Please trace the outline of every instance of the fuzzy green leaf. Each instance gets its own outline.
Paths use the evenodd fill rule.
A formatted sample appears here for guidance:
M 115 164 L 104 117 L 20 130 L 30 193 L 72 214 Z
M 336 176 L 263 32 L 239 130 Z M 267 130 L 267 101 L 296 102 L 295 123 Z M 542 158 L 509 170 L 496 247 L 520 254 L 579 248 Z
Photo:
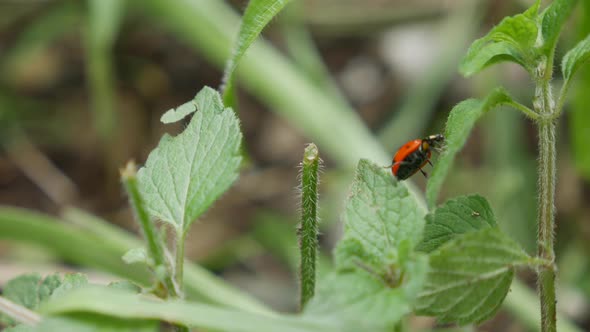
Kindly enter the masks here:
M 40 303 L 46 300 L 56 292 L 64 287 L 64 283 L 69 283 L 68 274 L 63 282 L 62 279 L 58 274 L 50 275 L 43 279 L 38 273 L 22 275 L 8 281 L 3 289 L 3 296 L 15 303 L 33 310 L 37 309 Z
M 241 332 L 335 332 L 339 330 L 333 325 L 315 320 L 277 314 L 267 315 L 248 312 L 200 303 L 172 300 L 164 302 L 155 300 L 145 296 L 133 294 L 129 292 L 105 287 L 93 286 L 88 286 L 71 292 L 57 300 L 50 301 L 41 307 L 41 312 L 48 315 L 59 315 L 84 312 L 104 315 L 110 317 L 116 317 L 126 319 L 136 319 L 161 320 L 176 324 L 198 327 L 207 330 Z
M 436 316 L 441 323 L 452 323 L 464 324 L 481 322 L 492 316 L 498 309 L 510 287 L 514 273 L 514 266 L 529 264 L 530 257 L 513 241 L 496 228 L 485 228 L 480 230 L 462 235 L 446 243 L 430 254 L 430 268 L 425 286 L 420 293 L 416 310 L 417 314 Z
M 575 73 L 578 77 L 574 86 L 570 106 L 568 110 L 569 138 L 570 145 L 577 173 L 587 181 L 590 181 L 590 149 L 588 149 L 588 142 L 590 142 L 590 113 L 588 110 L 588 91 L 590 91 L 590 66 L 575 67 L 570 76 L 570 81 Z M 577 34 L 579 38 L 585 37 L 590 39 L 590 2 L 586 1 L 580 3 L 580 9 L 578 15 L 578 23 L 576 27 Z M 565 94 L 559 97 L 565 99 Z M 574 48 L 578 48 L 579 44 Z M 568 84 L 567 80 L 564 84 Z M 580 65 L 583 62 L 579 61 Z
M 426 256 L 411 251 L 419 239 L 424 224 L 423 214 L 402 184 L 394 179 L 387 170 L 366 160 L 360 160 L 343 217 L 345 224 L 344 239 L 339 242 L 335 251 L 337 270 L 320 281 L 316 294 L 305 308 L 305 316 L 321 318 L 339 324 L 342 331 L 355 331 L 364 330 L 379 331 L 390 328 L 406 314 L 410 312 L 417 294 L 421 288 L 427 268 Z
M 316 295 L 308 304 L 305 311 L 306 316 L 323 318 L 341 324 L 342 331 L 359 331 L 364 330 L 379 331 L 390 328 L 411 310 L 417 293 L 421 288 L 427 268 L 426 256 L 411 251 L 420 238 L 424 222 L 424 215 L 413 198 L 402 184 L 394 179 L 389 171 L 366 160 L 360 160 L 343 216 L 345 225 L 344 238 L 338 243 L 335 253 L 337 270 L 319 283 Z
M 414 301 L 424 283 L 428 268 L 426 256 L 422 255 L 414 255 L 411 260 L 406 260 L 403 265 L 404 279 L 401 285 L 394 286 L 388 285 L 380 278 L 364 270 L 348 271 L 333 273 L 320 280 L 316 296 L 306 305 L 305 317 L 316 317 L 330 321 L 340 325 L 340 331 L 389 331 L 405 315 L 412 311 Z
M 223 109 L 218 93 L 213 89 L 205 87 L 196 95 L 195 102 L 199 111 L 193 117 L 187 128 L 180 134 L 174 137 L 166 135 L 162 138 L 157 148 L 151 152 L 145 165 L 137 174 L 140 190 L 151 215 L 174 226 L 178 229 L 184 230 L 206 210 L 220 195 L 224 193 L 237 178 L 239 166 L 241 161 L 240 144 L 242 137 L 239 127 L 239 122 L 232 109 Z
M 426 216 L 426 226 L 425 224 L 423 239 L 417 249 L 428 253 L 436 249 L 445 243 L 462 234 L 478 230 L 483 228 L 496 227 L 496 221 L 490 206 L 486 199 L 478 195 L 472 195 L 458 197 L 448 201 L 436 209 L 433 213 Z
M 401 183 L 395 180 L 389 171 L 366 160 L 360 160 L 343 217 L 345 226 L 344 241 L 336 248 L 336 265 L 341 266 L 346 266 L 357 260 L 359 255 L 364 257 L 363 263 L 372 263 L 372 268 L 379 269 L 384 266 L 398 262 L 400 247 L 411 248 L 420 241 L 424 220 L 424 214 L 417 204 L 413 196 L 409 194 L 405 186 Z M 356 249 L 351 251 L 348 241 L 353 241 Z
M 48 300 L 53 293 L 62 283 L 62 278 L 57 274 L 53 274 L 45 277 L 39 286 L 38 293 L 40 303 L 44 301 Z
M 75 289 L 79 288 L 88 284 L 88 279 L 86 275 L 79 273 L 73 273 L 69 274 L 65 274 L 62 283 L 54 290 L 51 296 L 52 299 L 60 297 L 69 292 Z
M 588 149 L 588 142 L 590 142 L 590 113 L 588 109 L 588 100 L 587 96 L 590 89 L 590 68 L 585 67 L 581 72 L 574 88 L 574 96 L 569 114 L 570 134 L 571 147 L 577 171 L 579 175 L 583 177 L 586 181 L 590 181 L 590 149 Z
M 137 248 L 131 249 L 124 254 L 122 258 L 125 263 L 130 264 L 140 263 L 144 264 L 148 266 L 154 266 L 154 262 L 153 261 L 148 255 L 145 248 L 143 247 L 139 247 L 141 248 Z
M 461 150 L 477 120 L 486 112 L 491 109 L 506 104 L 512 104 L 512 99 L 503 88 L 496 88 L 483 100 L 471 99 L 465 100 L 456 105 L 451 111 L 447 121 L 445 132 L 446 146 L 433 168 L 427 185 L 426 196 L 429 207 L 434 207 L 444 180 L 453 163 L 455 155 Z
M 577 2 L 577 0 L 554 0 L 543 12 L 541 15 L 541 24 L 543 40 L 543 44 L 542 49 L 546 52 L 552 52 L 556 45 L 562 28 L 566 20 L 571 13 Z
M 290 0 L 250 0 L 243 16 L 238 35 L 232 54 L 226 65 L 224 75 L 225 89 L 223 99 L 227 105 L 232 105 L 234 97 L 233 92 L 233 73 L 243 55 L 260 34 L 264 28 L 270 21 L 274 17 L 279 13 Z
M 39 304 L 39 287 L 41 283 L 41 276 L 36 273 L 32 274 L 27 274 L 19 276 L 7 282 L 3 289 L 3 296 L 15 303 L 23 306 L 29 309 L 36 309 Z
M 510 61 L 518 63 L 528 70 L 534 67 L 534 61 L 538 55 L 535 46 L 538 30 L 536 19 L 540 3 L 540 1 L 536 1 L 534 5 L 525 12 L 514 16 L 505 18 L 485 36 L 475 41 L 470 47 L 460 65 L 460 72 L 465 76 L 469 76 L 474 74 L 495 63 L 503 61 Z
M 129 292 L 133 294 L 138 294 L 142 291 L 141 287 L 134 283 L 130 281 L 125 280 L 121 280 L 119 281 L 115 281 L 108 284 L 107 287 Z
M 160 119 L 161 123 L 167 124 L 177 122 L 183 119 L 187 116 L 195 112 L 197 109 L 195 102 L 191 100 L 175 108 L 169 110 L 162 115 Z
M 203 93 L 198 93 L 193 100 L 187 102 L 175 108 L 169 110 L 162 115 L 161 122 L 167 124 L 177 122 L 183 119 L 187 116 L 199 110 L 213 108 L 217 110 L 223 110 L 224 108 L 221 98 L 217 92 L 207 87 L 202 90 Z
M 580 42 L 565 55 L 562 61 L 562 71 L 564 79 L 567 82 L 564 84 L 568 84 L 568 82 L 579 68 L 582 64 L 590 58 L 590 35 Z
M 73 284 L 77 284 L 80 278 L 85 279 L 86 277 L 80 274 L 66 274 L 63 281 L 59 274 L 50 275 L 43 279 L 38 273 L 32 273 L 19 276 L 7 282 L 3 290 L 3 296 L 9 300 L 17 304 L 32 310 L 36 310 L 42 302 L 59 295 L 73 288 Z M 5 315 L 0 315 L 0 321 L 6 325 L 13 325 L 17 322 Z

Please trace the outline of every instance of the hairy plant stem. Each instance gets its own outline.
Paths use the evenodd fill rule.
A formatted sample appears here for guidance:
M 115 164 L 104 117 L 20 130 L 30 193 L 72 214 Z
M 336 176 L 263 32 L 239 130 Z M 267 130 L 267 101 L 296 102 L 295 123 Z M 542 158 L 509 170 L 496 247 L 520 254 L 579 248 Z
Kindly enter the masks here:
M 182 227 L 181 229 L 181 233 L 177 234 L 176 243 L 175 259 L 174 274 L 174 282 L 177 290 L 177 294 L 179 298 L 184 298 L 184 257 L 185 241 L 187 233 Z M 176 332 L 190 332 L 190 329 L 187 327 L 182 325 L 178 325 L 174 327 Z
M 538 220 L 539 224 L 538 237 L 538 256 L 551 264 L 541 266 L 538 273 L 538 283 L 541 301 L 542 327 L 542 332 L 556 331 L 556 304 L 555 281 L 556 270 L 555 263 L 555 257 L 553 245 L 554 221 L 554 203 L 556 170 L 555 159 L 556 155 L 555 140 L 555 124 L 552 120 L 539 124 L 539 145 L 540 149 L 539 166 L 539 195 Z
M 137 170 L 136 166 L 133 162 L 129 162 L 125 168 L 121 170 L 121 175 L 122 181 L 128 195 L 131 206 L 134 212 L 135 218 L 138 222 L 142 230 L 147 246 L 149 256 L 153 259 L 155 267 L 162 266 L 166 268 L 166 275 L 163 281 L 168 296 L 173 297 L 178 297 L 178 292 L 173 280 L 170 262 L 166 259 L 163 242 L 159 233 L 145 208 L 144 203 L 139 190 L 136 174 Z
M 536 110 L 542 117 L 537 121 L 539 135 L 538 190 L 538 257 L 549 263 L 538 267 L 538 284 L 541 307 L 541 332 L 556 332 L 556 295 L 555 286 L 556 270 L 553 237 L 555 225 L 555 211 L 554 207 L 556 174 L 556 120 L 551 116 L 556 112 L 554 102 L 551 94 L 550 77 L 543 76 L 537 83 L 534 106 Z
M 174 269 L 175 283 L 181 298 L 183 293 L 184 269 L 184 257 L 185 241 L 187 233 L 184 229 L 180 229 L 181 233 L 177 233 L 176 241 L 175 262 L 175 271 Z
M 320 160 L 318 150 L 315 144 L 311 143 L 305 148 L 301 169 L 301 223 L 298 231 L 300 250 L 300 309 L 303 309 L 305 305 L 313 296 L 315 292 L 316 266 L 318 242 L 318 219 L 317 215 L 318 197 L 318 175 L 320 164 Z

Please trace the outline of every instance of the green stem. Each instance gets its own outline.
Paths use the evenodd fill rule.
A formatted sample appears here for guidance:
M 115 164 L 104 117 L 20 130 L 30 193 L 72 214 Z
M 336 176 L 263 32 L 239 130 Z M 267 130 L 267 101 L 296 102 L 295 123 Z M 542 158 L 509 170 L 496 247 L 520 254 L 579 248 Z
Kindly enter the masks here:
M 175 283 L 179 292 L 181 298 L 183 293 L 184 269 L 184 259 L 185 241 L 187 233 L 184 229 L 181 233 L 177 233 L 176 243 L 175 260 L 175 270 L 174 274 L 175 278 Z
M 126 167 L 121 172 L 122 181 L 129 197 L 130 203 L 135 214 L 135 218 L 139 223 L 146 241 L 149 255 L 154 261 L 156 267 L 163 266 L 166 268 L 166 275 L 164 279 L 164 284 L 170 297 L 178 297 L 178 293 L 173 281 L 170 265 L 165 256 L 163 242 L 158 231 L 145 208 L 143 200 L 139 191 L 136 173 L 136 166 L 133 162 L 129 162 Z
M 556 332 L 556 303 L 555 280 L 556 275 L 555 256 L 553 244 L 554 224 L 554 208 L 556 173 L 556 125 L 554 120 L 550 118 L 554 112 L 554 107 L 549 80 L 543 77 L 537 83 L 535 107 L 539 114 L 546 116 L 538 122 L 539 138 L 538 197 L 538 257 L 550 263 L 538 268 L 538 283 L 541 306 L 541 326 L 543 332 Z
M 522 112 L 524 115 L 533 120 L 539 120 L 540 116 L 536 112 L 532 110 L 528 107 L 520 103 L 515 101 L 512 101 L 507 104 Z
M 305 149 L 302 163 L 301 184 L 301 188 L 302 194 L 301 199 L 301 224 L 298 232 L 300 243 L 300 308 L 303 309 L 306 303 L 313 297 L 315 290 L 316 268 L 318 241 L 318 222 L 317 218 L 318 196 L 318 175 L 320 160 L 318 150 L 315 144 L 311 143 Z
M 538 323 L 540 318 L 540 314 L 538 310 L 539 303 L 538 298 L 534 292 L 528 288 L 526 284 L 515 278 L 512 283 L 511 289 L 503 303 L 504 308 L 524 326 L 527 330 L 534 331 L 538 331 L 539 327 Z M 557 325 L 560 332 L 582 332 L 582 329 L 576 326 L 573 322 L 569 321 L 566 316 L 558 314 L 558 321 Z

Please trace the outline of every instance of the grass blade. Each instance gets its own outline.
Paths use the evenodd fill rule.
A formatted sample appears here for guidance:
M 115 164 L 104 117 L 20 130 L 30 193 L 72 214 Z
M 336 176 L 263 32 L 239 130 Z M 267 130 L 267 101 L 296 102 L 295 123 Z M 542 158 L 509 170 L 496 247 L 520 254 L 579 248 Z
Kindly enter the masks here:
M 278 331 L 291 332 L 307 332 L 336 331 L 334 327 L 311 320 L 305 320 L 299 317 L 282 315 L 268 316 L 203 304 L 199 303 L 179 301 L 156 301 L 152 298 L 147 298 L 102 287 L 91 286 L 75 290 L 63 296 L 57 301 L 50 301 L 41 308 L 41 312 L 47 314 L 60 314 L 85 311 L 123 318 L 159 319 L 177 324 L 182 324 L 216 330 L 238 332 L 274 332 Z
M 227 63 L 225 68 L 223 81 L 225 85 L 223 96 L 224 104 L 229 107 L 235 106 L 235 96 L 233 84 L 233 78 L 234 72 L 240 60 L 250 46 L 258 37 L 264 28 L 273 17 L 277 15 L 280 11 L 290 0 L 251 0 L 243 16 L 236 42 L 231 56 Z

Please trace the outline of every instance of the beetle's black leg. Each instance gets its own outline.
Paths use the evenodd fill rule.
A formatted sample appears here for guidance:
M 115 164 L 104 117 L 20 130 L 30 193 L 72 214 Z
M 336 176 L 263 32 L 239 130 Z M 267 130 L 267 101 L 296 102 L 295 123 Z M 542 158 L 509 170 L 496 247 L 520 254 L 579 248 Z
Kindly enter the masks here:
M 428 174 L 421 169 L 420 170 L 420 171 L 426 179 L 428 178 Z
M 429 159 L 427 159 L 428 164 L 432 166 L 433 168 L 433 165 Z

